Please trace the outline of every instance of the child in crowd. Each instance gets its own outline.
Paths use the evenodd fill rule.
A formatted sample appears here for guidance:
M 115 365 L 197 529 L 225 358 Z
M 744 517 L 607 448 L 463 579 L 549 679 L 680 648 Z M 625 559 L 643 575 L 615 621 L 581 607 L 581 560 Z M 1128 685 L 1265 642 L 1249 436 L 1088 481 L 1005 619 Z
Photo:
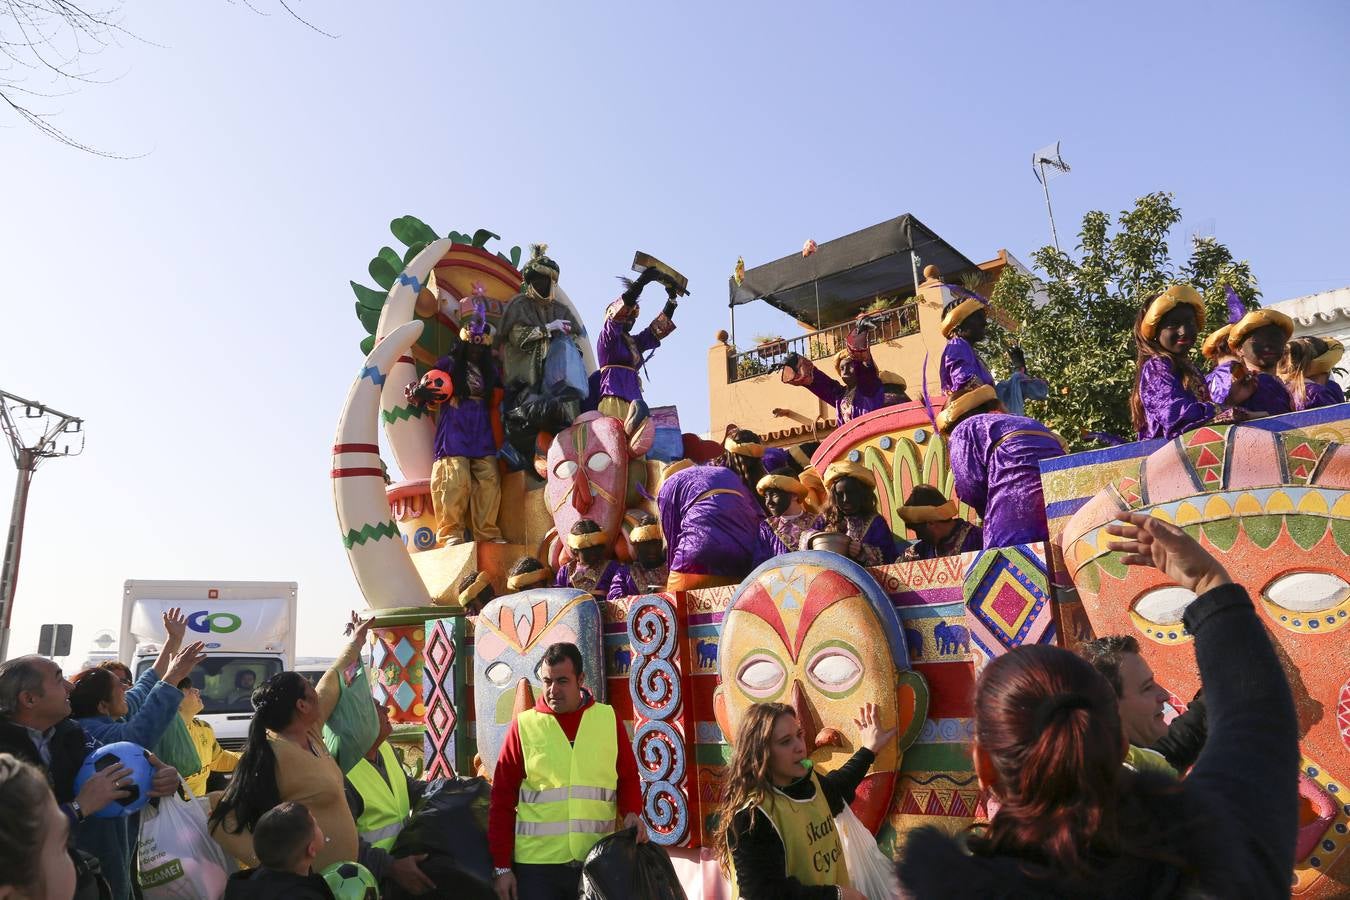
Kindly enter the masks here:
M 644 512 L 637 516 L 627 538 L 631 550 L 632 562 L 620 566 L 610 585 L 607 599 L 614 600 L 626 596 L 632 596 L 665 590 L 669 573 L 666 557 L 666 550 L 660 525 L 652 515 Z
M 993 385 L 978 385 L 957 391 L 937 418 L 937 429 L 949 439 L 949 453 L 957 497 L 983 517 L 983 544 L 986 549 L 1048 540 L 1039 462 L 1065 454 L 1064 444 L 1054 432 L 1036 420 L 1004 413 Z
M 1273 309 L 1263 308 L 1249 312 L 1233 326 L 1227 337 L 1228 347 L 1237 355 L 1237 360 L 1221 363 L 1207 377 L 1210 399 L 1224 406 L 1238 406 L 1250 412 L 1274 415 L 1290 412 L 1292 405 L 1288 390 L 1275 374 L 1293 330 L 1293 322 L 1288 316 Z M 1235 402 L 1235 388 L 1249 377 L 1253 379 L 1254 387 L 1246 399 Z M 1245 369 L 1238 368 L 1239 362 Z
M 526 556 L 517 560 L 509 569 L 506 585 L 508 591 L 513 593 L 539 587 L 548 587 L 552 576 L 548 568 L 534 556 Z
M 179 714 L 197 751 L 201 766 L 198 772 L 184 778 L 185 783 L 195 797 L 206 796 L 209 777 L 212 772 L 229 773 L 237 768 L 240 758 L 240 753 L 222 748 L 211 725 L 207 722 L 194 716 L 204 708 L 200 690 L 194 684 L 191 677 L 185 677 L 177 685 L 183 696 L 179 706 Z
M 500 397 L 500 377 L 491 352 L 493 334 L 486 320 L 485 299 L 476 284 L 474 298 L 475 314 L 462 326 L 454 353 L 436 360 L 435 369 L 449 373 L 454 391 L 442 405 L 435 436 L 435 456 L 430 487 L 437 519 L 437 538 L 448 546 L 464 543 L 467 529 L 475 541 L 505 542 L 497 524 L 501 495 L 497 453 L 499 445 L 492 419 Z M 409 386 L 409 402 L 425 404 L 415 387 Z
M 467 615 L 474 616 L 478 615 L 484 606 L 495 598 L 495 593 L 486 572 L 472 572 L 465 575 L 459 582 L 457 586 L 457 594 L 459 605 L 465 609 Z
M 785 467 L 773 471 L 759 481 L 757 490 L 768 513 L 766 524 L 786 548 L 794 549 L 800 546 L 802 536 L 814 518 L 802 505 L 809 491 L 799 478 L 795 476 L 790 468 Z
M 298 802 L 290 801 L 281 803 L 261 816 L 253 830 L 253 847 L 260 864 L 257 868 L 239 871 L 230 876 L 224 896 L 225 900 L 331 900 L 332 894 L 323 878 L 312 872 L 312 867 L 326 840 L 323 831 L 306 806 Z
M 829 542 L 827 535 L 842 535 L 848 538 L 846 555 L 862 565 L 873 566 L 895 562 L 899 555 L 894 536 L 887 523 L 876 511 L 875 477 L 868 468 L 858 463 L 840 460 L 828 466 L 823 480 L 830 495 L 827 506 L 810 531 L 803 534 L 801 549 L 825 549 Z
M 559 568 L 554 583 L 556 587 L 570 587 L 591 592 L 598 599 L 605 599 L 620 566 L 612 557 L 607 538 L 598 523 L 590 519 L 582 518 L 574 523 L 567 538 L 567 545 L 572 553 L 572 559 Z
M 980 550 L 983 545 L 983 532 L 979 527 L 968 521 L 958 517 L 956 499 L 947 497 L 941 490 L 931 485 L 921 484 L 915 486 L 898 513 L 919 539 L 904 551 L 903 561 L 912 561 L 956 555 L 968 551 Z
M 1211 401 L 1204 377 L 1190 359 L 1190 353 L 1205 322 L 1205 307 L 1200 295 L 1190 284 L 1174 284 L 1152 298 L 1137 314 L 1133 331 L 1137 354 L 1137 374 L 1130 400 L 1131 420 L 1141 440 L 1172 438 L 1203 423 L 1213 421 L 1221 412 L 1220 407 Z
M 1328 383 L 1330 369 L 1323 375 L 1313 375 L 1315 361 L 1327 355 L 1330 349 L 1328 343 L 1321 338 L 1309 336 L 1294 339 L 1288 342 L 1285 356 L 1279 367 L 1279 376 L 1284 382 L 1291 396 L 1293 410 L 1302 410 L 1332 405 L 1344 401 L 1338 398 Z

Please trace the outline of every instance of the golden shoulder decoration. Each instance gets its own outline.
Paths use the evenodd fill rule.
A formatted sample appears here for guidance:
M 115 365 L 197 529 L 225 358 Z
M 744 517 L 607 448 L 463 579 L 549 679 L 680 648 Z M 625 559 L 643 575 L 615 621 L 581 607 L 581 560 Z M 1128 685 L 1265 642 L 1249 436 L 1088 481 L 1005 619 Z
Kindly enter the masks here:
M 1142 333 L 1150 340 L 1155 339 L 1162 319 L 1180 304 L 1190 305 L 1195 311 L 1198 328 L 1203 330 L 1206 319 L 1203 297 L 1189 284 L 1181 283 L 1170 286 L 1149 304 L 1141 328 Z
M 943 434 L 949 434 L 960 419 L 978 407 L 998 399 L 996 389 L 991 385 L 981 385 L 976 388 L 948 403 L 938 415 L 936 423 L 939 431 Z

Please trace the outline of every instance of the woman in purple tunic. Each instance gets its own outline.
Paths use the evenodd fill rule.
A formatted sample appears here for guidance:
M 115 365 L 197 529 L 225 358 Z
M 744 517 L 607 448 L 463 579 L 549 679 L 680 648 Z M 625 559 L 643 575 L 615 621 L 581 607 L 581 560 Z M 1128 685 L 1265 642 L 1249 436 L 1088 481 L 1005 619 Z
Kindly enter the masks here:
M 1218 365 L 1207 377 L 1210 398 L 1217 403 L 1241 407 L 1249 411 L 1275 415 L 1291 411 L 1292 403 L 1288 390 L 1276 374 L 1287 343 L 1293 332 L 1293 321 L 1286 315 L 1267 307 L 1248 312 L 1229 332 L 1227 344 L 1241 361 Z M 1254 389 L 1244 401 L 1234 402 L 1232 397 L 1238 397 L 1246 377 L 1254 377 Z
M 949 498 L 933 485 L 921 484 L 914 487 L 898 514 L 914 532 L 918 540 L 906 549 L 902 560 L 912 561 L 958 555 L 963 552 L 980 550 L 983 546 L 983 533 L 979 527 L 959 517 L 955 499 Z
M 644 354 L 655 350 L 663 339 L 674 331 L 673 315 L 677 307 L 677 290 L 672 286 L 667 286 L 668 299 L 662 312 L 651 324 L 636 335 L 632 334 L 639 312 L 638 298 L 644 286 L 659 276 L 655 268 L 646 268 L 635 281 L 627 281 L 627 289 L 607 309 L 596 347 L 598 366 L 598 412 L 626 422 L 631 403 L 643 399 L 638 369 L 644 364 Z
M 761 499 L 756 492 L 758 483 L 766 475 L 762 460 L 766 450 L 759 436 L 753 431 L 729 426 L 723 442 L 724 453 L 712 460 L 710 464 L 728 469 L 738 477 L 746 495 L 752 497 L 762 519 L 766 513 Z
M 1325 386 L 1336 404 L 1346 402 L 1345 394 L 1340 384 L 1331 379 L 1331 374 L 1340 362 L 1344 353 L 1344 348 L 1339 340 L 1329 337 L 1322 338 L 1328 346 L 1326 352 L 1314 360 L 1309 369 L 1309 377 L 1316 382 Z
M 1333 405 L 1344 401 L 1338 398 L 1328 384 L 1328 375 L 1322 375 L 1320 383 L 1312 368 L 1317 360 L 1327 355 L 1329 350 L 1328 342 L 1318 337 L 1308 336 L 1294 339 L 1288 343 L 1286 354 L 1279 367 L 1279 374 L 1290 393 L 1294 410 L 1301 410 Z
M 983 384 L 994 385 L 994 378 L 975 349 L 975 345 L 984 340 L 987 330 L 987 309 L 981 298 L 953 292 L 953 297 L 944 305 L 941 332 L 948 340 L 943 352 L 940 365 L 940 383 L 942 392 L 950 396 L 973 381 Z
M 828 465 L 823 479 L 828 492 L 828 502 L 822 514 L 813 525 L 813 529 L 803 534 L 800 549 L 824 549 L 819 540 L 829 535 L 845 535 L 848 539 L 847 556 L 865 566 L 874 566 L 895 562 L 899 555 L 894 535 L 886 521 L 876 511 L 875 477 L 868 468 L 858 463 L 842 460 Z
M 738 475 L 726 467 L 714 465 L 696 466 L 684 461 L 671 465 L 659 490 L 657 500 L 662 529 L 668 545 L 669 591 L 736 584 L 755 567 L 784 549 L 769 539 L 761 508 L 751 497 Z
M 938 430 L 949 438 L 948 452 L 958 498 L 983 516 L 984 549 L 1048 540 L 1039 462 L 1065 454 L 1061 439 L 1037 420 L 1003 413 L 994 388 L 986 384 L 960 392 L 953 397 L 938 418 Z
M 865 329 L 856 328 L 846 339 L 846 346 L 837 353 L 834 360 L 841 381 L 836 381 L 816 369 L 810 360 L 795 353 L 790 353 L 785 357 L 782 375 L 784 383 L 805 387 L 823 402 L 835 408 L 837 421 L 841 424 L 895 402 L 908 402 L 902 383 L 898 389 L 899 393 L 893 398 L 887 397 L 887 387 L 882 381 L 872 356 Z
M 598 599 L 606 599 L 612 582 L 622 566 L 612 558 L 605 534 L 597 522 L 583 517 L 574 523 L 567 537 L 567 545 L 572 554 L 572 559 L 559 568 L 554 583 L 556 587 L 569 587 L 590 592 Z
M 1204 302 L 1198 292 L 1188 284 L 1175 284 L 1153 297 L 1137 314 L 1133 332 L 1137 355 L 1136 383 L 1130 398 L 1131 419 L 1141 440 L 1173 438 L 1204 423 L 1224 418 L 1232 422 L 1234 413 L 1224 414 L 1219 404 L 1211 402 L 1204 377 L 1190 359 L 1190 353 L 1205 322 Z
M 815 518 L 803 508 L 803 501 L 809 491 L 790 468 L 784 467 L 768 473 L 757 483 L 757 491 L 768 513 L 766 523 L 784 547 L 795 549 L 800 546 L 802 535 Z

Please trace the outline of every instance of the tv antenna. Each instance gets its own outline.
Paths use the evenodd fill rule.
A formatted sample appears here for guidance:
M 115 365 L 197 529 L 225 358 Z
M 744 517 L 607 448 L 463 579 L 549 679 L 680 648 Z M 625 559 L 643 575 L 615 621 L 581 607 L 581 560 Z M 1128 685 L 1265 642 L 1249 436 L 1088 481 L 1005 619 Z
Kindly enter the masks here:
M 1033 171 L 1043 188 L 1054 246 L 1058 253 L 1059 247 L 1048 185 L 1048 180 L 1058 174 L 1067 174 L 1071 168 L 1062 158 L 1059 141 L 1053 145 L 1044 147 L 1033 154 Z
M 0 578 L 0 662 L 7 658 L 11 616 L 16 587 L 29 486 L 37 466 L 46 459 L 79 455 L 84 449 L 85 438 L 82 419 L 0 390 L 0 427 L 8 439 L 18 474 Z

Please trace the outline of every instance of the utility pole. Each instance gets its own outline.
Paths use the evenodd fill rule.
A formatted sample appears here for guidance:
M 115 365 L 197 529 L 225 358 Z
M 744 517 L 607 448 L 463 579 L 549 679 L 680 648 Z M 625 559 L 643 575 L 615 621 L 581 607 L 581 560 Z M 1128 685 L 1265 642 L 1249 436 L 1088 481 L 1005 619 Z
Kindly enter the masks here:
M 17 582 L 28 493 L 35 470 L 42 461 L 49 458 L 78 455 L 84 448 L 83 419 L 0 390 L 0 425 L 8 440 L 18 472 L 0 579 L 0 661 L 7 659 L 12 611 Z M 65 437 L 58 449 L 57 441 Z

